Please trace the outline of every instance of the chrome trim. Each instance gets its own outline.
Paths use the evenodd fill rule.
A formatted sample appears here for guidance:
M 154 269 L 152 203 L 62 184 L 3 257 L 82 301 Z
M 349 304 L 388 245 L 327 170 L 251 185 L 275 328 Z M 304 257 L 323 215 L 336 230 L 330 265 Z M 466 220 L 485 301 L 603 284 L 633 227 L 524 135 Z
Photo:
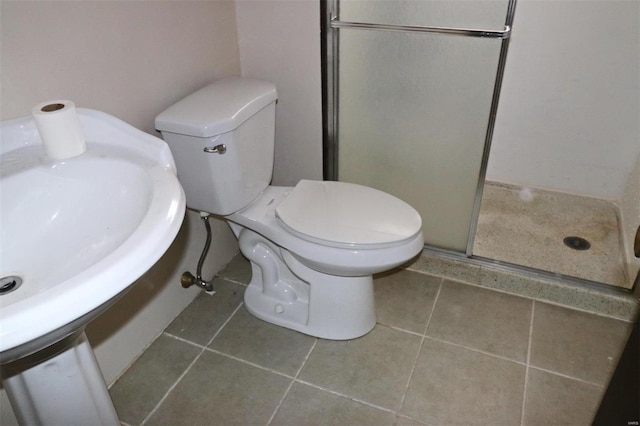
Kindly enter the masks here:
M 224 144 L 220 144 L 212 147 L 204 147 L 203 151 L 206 153 L 212 153 L 225 154 L 227 149 L 226 145 Z
M 324 179 L 329 180 L 338 180 L 338 160 L 339 146 L 336 141 L 338 129 L 338 118 L 339 104 L 338 100 L 339 92 L 339 32 L 331 26 L 331 22 L 338 13 L 339 4 L 338 0 L 325 0 L 324 18 L 328 24 L 326 26 L 326 80 L 325 95 L 327 100 L 326 125 L 327 139 L 324 149 L 324 158 L 323 171 Z
M 473 37 L 506 39 L 510 38 L 511 28 L 507 25 L 504 30 L 491 30 L 475 29 L 425 26 L 419 26 L 397 25 L 369 23 L 340 21 L 333 15 L 330 22 L 330 27 L 336 29 L 361 29 L 381 31 L 408 32 L 428 33 L 449 34 Z
M 483 151 L 477 185 L 469 228 L 467 245 L 465 253 L 469 257 L 473 256 L 473 248 L 477 231 L 477 227 L 481 206 L 484 187 L 488 165 L 490 151 L 495 124 L 497 116 L 497 112 L 509 45 L 510 37 L 502 39 L 501 48 L 494 86 L 492 101 Z M 517 0 L 509 0 L 505 22 L 505 28 L 512 28 L 515 10 Z

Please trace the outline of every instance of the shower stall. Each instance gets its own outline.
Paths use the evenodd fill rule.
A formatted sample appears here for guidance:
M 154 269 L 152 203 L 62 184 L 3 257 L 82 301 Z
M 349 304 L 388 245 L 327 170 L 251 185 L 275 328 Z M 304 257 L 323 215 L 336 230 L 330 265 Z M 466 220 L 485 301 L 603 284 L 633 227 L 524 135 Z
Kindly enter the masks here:
M 323 4 L 325 139 L 324 156 L 325 178 L 364 184 L 389 192 L 412 204 L 421 213 L 427 249 L 478 261 L 499 263 L 520 271 L 560 275 L 580 284 L 632 289 L 640 268 L 636 238 L 640 224 L 640 44 L 640 0 L 606 0 L 579 2 L 564 0 L 519 0 L 516 14 L 516 0 L 326 0 Z

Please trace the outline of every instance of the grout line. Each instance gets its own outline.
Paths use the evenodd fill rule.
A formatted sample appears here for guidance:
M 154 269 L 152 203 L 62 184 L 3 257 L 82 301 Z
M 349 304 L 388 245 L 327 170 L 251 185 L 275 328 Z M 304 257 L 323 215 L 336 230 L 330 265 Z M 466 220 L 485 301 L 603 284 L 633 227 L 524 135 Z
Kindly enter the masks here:
M 398 407 L 395 413 L 396 415 L 396 419 L 394 419 L 394 425 L 398 424 L 397 423 L 397 418 L 404 404 L 409 388 L 411 381 L 413 377 L 416 366 L 424 344 L 425 337 L 423 336 L 422 338 L 414 359 L 409 376 L 406 383 L 402 397 L 398 405 Z
M 445 279 L 443 278 L 442 278 L 437 292 L 434 301 L 431 311 L 427 319 L 427 320 L 424 331 L 422 335 L 426 336 L 434 313 L 443 287 Z
M 295 382 L 303 384 L 323 391 L 327 392 L 336 396 L 342 397 L 355 402 L 383 411 L 396 415 L 397 415 L 397 412 L 391 409 L 383 407 L 361 400 L 357 398 L 340 393 L 339 392 L 324 388 L 315 384 L 298 379 L 296 379 Z
M 287 388 L 284 393 L 282 397 L 274 410 L 267 423 L 267 426 L 271 424 L 284 401 L 288 395 L 293 385 L 296 381 L 299 375 L 304 367 L 312 352 L 316 346 L 319 338 L 316 338 L 313 344 L 308 352 L 305 357 L 301 365 Z
M 290 379 L 294 379 L 294 377 L 288 374 L 271 369 L 235 356 L 234 356 L 208 347 L 204 349 L 207 351 L 239 362 L 259 369 L 265 371 L 284 377 Z
M 168 337 L 182 342 L 199 348 L 202 349 L 206 348 L 206 346 L 197 343 L 181 337 L 170 333 L 165 331 L 162 334 Z
M 292 387 L 296 380 L 294 378 L 289 384 L 283 395 L 275 408 L 272 413 L 266 424 L 268 426 L 271 424 L 280 408 L 284 401 L 288 395 Z
M 426 271 L 423 269 L 416 267 L 412 265 L 406 267 L 404 270 L 412 272 L 421 274 L 422 275 L 427 275 L 434 278 L 441 278 L 439 279 L 446 278 L 444 275 L 430 271 Z
M 422 420 L 418 420 L 412 417 L 402 414 L 398 413 L 396 416 L 396 421 L 400 418 L 407 420 L 409 420 L 414 423 L 421 425 L 428 426 L 436 426 L 436 424 L 428 423 Z M 393 423 L 396 424 L 397 426 L 397 423 Z
M 378 322 L 376 322 L 376 326 L 378 326 L 391 329 L 418 337 L 423 337 L 424 334 L 422 333 L 417 332 L 409 330 L 389 324 Z
M 183 378 L 190 370 L 195 363 L 200 359 L 203 353 L 207 350 L 206 346 L 208 346 L 228 323 L 231 319 L 236 313 L 243 305 L 243 303 L 240 303 L 209 341 L 205 347 L 202 347 L 201 351 L 187 367 L 174 383 L 171 385 L 167 391 L 150 412 L 148 413 L 140 424 L 140 426 L 144 426 L 149 420 L 152 416 L 159 408 L 168 397 L 173 390 Z M 184 342 L 191 343 L 186 341 Z
M 159 408 L 168 396 L 177 385 L 188 372 L 191 368 L 198 360 L 204 351 L 203 348 L 201 351 L 187 367 L 174 383 L 171 385 L 167 391 L 150 412 L 148 413 L 140 424 L 140 426 L 143 426 Z
M 551 370 L 546 369 L 541 367 L 530 365 L 529 368 L 532 369 L 544 372 L 561 377 L 569 379 L 580 382 L 586 384 L 598 387 L 598 388 L 605 389 L 606 385 L 601 384 L 582 379 L 571 376 Z
M 496 288 L 480 284 L 481 283 L 473 283 L 460 281 L 453 279 L 448 278 L 445 276 L 443 276 L 443 280 L 450 281 L 470 286 L 477 288 L 495 292 L 519 298 L 530 300 L 538 300 L 535 298 L 524 295 L 519 294 L 512 291 L 507 290 L 499 288 Z
M 233 284 L 239 285 L 243 287 L 248 287 L 248 284 L 240 281 L 235 280 L 229 277 L 216 276 L 216 278 L 220 279 L 221 280 L 226 281 Z
M 227 319 L 220 327 L 204 347 L 208 347 L 212 342 L 221 332 L 224 328 L 230 321 L 240 309 L 245 305 L 242 301 L 235 309 Z
M 312 346 L 305 357 L 302 364 L 296 373 L 295 378 L 296 380 L 309 359 L 312 352 L 315 348 L 319 340 L 319 338 L 315 338 L 315 340 Z
M 471 347 L 463 345 L 453 342 L 433 337 L 429 336 L 425 336 L 425 339 L 427 339 L 442 343 L 464 349 L 474 352 L 478 353 L 498 359 L 510 362 L 519 365 L 526 366 L 526 362 L 516 360 L 485 351 Z
M 436 307 L 443 285 L 444 279 L 441 279 L 432 307 L 426 322 L 421 340 L 413 362 L 409 376 L 407 380 L 401 400 L 396 411 L 396 419 L 394 419 L 394 424 L 398 423 L 397 422 L 397 417 L 401 410 L 404 404 L 409 388 L 412 379 L 415 371 L 420 354 L 421 354 L 425 339 L 425 336 L 429 327 L 432 317 L 435 311 Z
M 524 425 L 525 410 L 526 404 L 527 391 L 529 375 L 529 369 L 531 356 L 532 346 L 532 341 L 534 321 L 535 309 L 535 301 L 532 301 L 531 308 L 531 315 L 529 327 L 528 345 L 527 352 L 525 372 L 523 391 L 521 409 L 521 419 L 520 424 Z

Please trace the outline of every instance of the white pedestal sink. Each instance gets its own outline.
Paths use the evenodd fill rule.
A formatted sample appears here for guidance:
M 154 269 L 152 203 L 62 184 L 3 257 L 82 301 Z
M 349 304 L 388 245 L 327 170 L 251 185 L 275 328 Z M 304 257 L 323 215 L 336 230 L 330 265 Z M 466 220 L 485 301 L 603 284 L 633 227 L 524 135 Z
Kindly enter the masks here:
M 88 150 L 78 157 L 54 161 L 46 156 L 33 120 L 29 117 L 0 123 L 0 357 L 3 383 L 19 421 L 25 424 L 119 424 L 103 379 L 83 330 L 87 323 L 105 309 L 162 256 L 175 237 L 184 217 L 185 201 L 170 151 L 164 142 L 104 113 L 86 109 L 78 109 Z
M 24 358 L 4 366 L 3 385 L 8 394 L 15 413 L 21 424 L 28 425 L 118 425 L 119 421 L 91 347 L 84 333 L 80 332 L 72 335 L 65 339 L 36 353 L 35 356 Z

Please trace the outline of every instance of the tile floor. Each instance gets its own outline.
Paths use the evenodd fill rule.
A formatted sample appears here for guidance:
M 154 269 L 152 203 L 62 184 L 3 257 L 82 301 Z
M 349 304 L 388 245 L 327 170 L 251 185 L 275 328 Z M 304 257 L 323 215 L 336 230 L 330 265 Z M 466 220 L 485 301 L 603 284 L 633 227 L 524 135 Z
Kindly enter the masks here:
M 609 201 L 550 191 L 487 183 L 484 190 L 473 253 L 475 255 L 493 259 L 627 288 L 633 283 L 626 275 L 618 222 L 617 207 Z M 589 250 L 581 251 L 569 248 L 562 241 L 567 236 L 578 236 L 586 239 L 592 244 Z
M 215 280 L 216 295 L 201 294 L 109 389 L 122 422 L 128 425 L 402 425 L 441 425 L 470 424 L 491 425 L 590 424 L 631 327 L 629 323 L 569 309 L 406 270 L 380 275 L 374 280 L 379 324 L 366 336 L 348 342 L 320 340 L 257 320 L 245 311 L 242 301 L 243 290 L 251 275 L 245 259 L 238 255 Z

